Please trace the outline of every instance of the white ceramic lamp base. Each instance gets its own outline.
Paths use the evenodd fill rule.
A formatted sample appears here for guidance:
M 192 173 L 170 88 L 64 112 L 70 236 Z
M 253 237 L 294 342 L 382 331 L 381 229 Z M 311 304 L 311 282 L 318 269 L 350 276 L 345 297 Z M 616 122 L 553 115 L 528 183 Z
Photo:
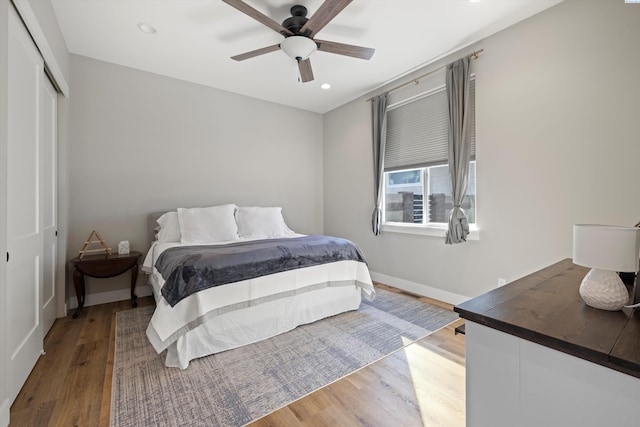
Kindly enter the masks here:
M 629 294 L 627 289 L 622 281 L 616 272 L 606 270 L 592 269 L 588 273 L 583 280 L 580 287 L 579 292 L 586 304 L 592 307 L 605 310 L 614 311 L 622 309 L 629 302 Z

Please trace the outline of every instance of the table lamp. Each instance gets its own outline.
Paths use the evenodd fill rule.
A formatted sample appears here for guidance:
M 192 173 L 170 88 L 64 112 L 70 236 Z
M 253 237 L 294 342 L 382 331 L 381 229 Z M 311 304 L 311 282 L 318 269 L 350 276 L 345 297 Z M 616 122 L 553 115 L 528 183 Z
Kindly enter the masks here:
M 639 268 L 640 244 L 640 229 L 635 227 L 588 224 L 575 224 L 573 230 L 573 262 L 578 265 L 592 268 L 584 278 L 580 286 L 579 293 L 587 305 L 600 309 L 614 311 L 622 309 L 629 301 L 629 292 L 617 273 L 622 272 L 638 272 Z

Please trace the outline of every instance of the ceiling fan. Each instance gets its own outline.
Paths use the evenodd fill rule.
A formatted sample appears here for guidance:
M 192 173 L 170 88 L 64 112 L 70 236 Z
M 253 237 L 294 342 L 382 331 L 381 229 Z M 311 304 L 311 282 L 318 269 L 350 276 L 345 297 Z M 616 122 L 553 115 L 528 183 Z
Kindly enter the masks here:
M 238 62 L 257 56 L 281 49 L 289 56 L 297 61 L 302 83 L 314 80 L 309 56 L 317 50 L 342 55 L 369 60 L 374 53 L 376 49 L 315 39 L 315 35 L 353 0 L 326 0 L 310 18 L 306 18 L 307 12 L 306 7 L 301 5 L 293 5 L 290 10 L 292 16 L 286 19 L 280 24 L 241 0 L 221 0 L 284 36 L 286 38 L 279 44 L 265 47 L 231 57 Z

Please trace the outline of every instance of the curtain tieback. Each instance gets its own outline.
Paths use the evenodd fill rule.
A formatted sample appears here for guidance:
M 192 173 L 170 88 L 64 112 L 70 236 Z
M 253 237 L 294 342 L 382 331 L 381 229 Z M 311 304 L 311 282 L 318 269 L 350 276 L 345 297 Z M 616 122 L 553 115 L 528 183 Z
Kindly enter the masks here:
M 464 209 L 462 209 L 461 205 L 457 205 L 453 207 L 453 211 L 457 213 L 456 214 L 457 216 L 459 212 L 465 213 Z

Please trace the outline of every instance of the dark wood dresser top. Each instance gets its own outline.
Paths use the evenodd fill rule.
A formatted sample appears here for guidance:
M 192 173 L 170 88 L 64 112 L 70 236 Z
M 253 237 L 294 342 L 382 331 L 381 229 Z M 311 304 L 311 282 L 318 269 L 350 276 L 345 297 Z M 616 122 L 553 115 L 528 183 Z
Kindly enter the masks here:
M 586 306 L 578 291 L 581 281 L 590 269 L 573 264 L 571 259 L 567 259 L 454 307 L 461 317 L 480 324 L 613 369 L 640 378 L 640 312 L 629 309 L 614 312 L 601 310 Z

